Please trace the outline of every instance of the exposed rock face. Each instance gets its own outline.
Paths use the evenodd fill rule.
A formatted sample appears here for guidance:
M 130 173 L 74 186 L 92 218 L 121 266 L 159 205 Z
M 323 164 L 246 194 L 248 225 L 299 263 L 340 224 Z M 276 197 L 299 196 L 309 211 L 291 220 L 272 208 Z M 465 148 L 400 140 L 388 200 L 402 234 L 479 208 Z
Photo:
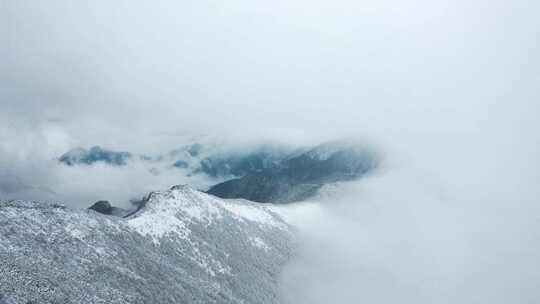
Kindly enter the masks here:
M 97 212 L 102 214 L 109 215 L 120 216 L 120 217 L 128 214 L 128 211 L 121 208 L 115 207 L 110 204 L 109 201 L 102 200 L 95 203 L 90 207 L 87 209 L 93 210 Z
M 276 166 L 259 171 L 250 173 L 241 178 L 226 181 L 209 188 L 208 193 L 224 198 L 242 198 L 258 202 L 286 203 L 303 200 L 312 196 L 325 184 L 356 179 L 374 170 L 379 165 L 379 157 L 373 150 L 356 145 L 342 142 L 334 142 L 318 146 L 313 149 L 292 156 Z
M 238 200 L 232 201 L 219 199 L 184 186 L 177 186 L 167 191 L 151 193 L 140 210 L 127 218 L 105 216 L 92 211 L 69 209 L 60 205 L 21 201 L 0 202 L 0 293 L 17 303 L 249 303 L 278 303 L 277 282 L 280 270 L 291 254 L 290 227 L 266 206 Z

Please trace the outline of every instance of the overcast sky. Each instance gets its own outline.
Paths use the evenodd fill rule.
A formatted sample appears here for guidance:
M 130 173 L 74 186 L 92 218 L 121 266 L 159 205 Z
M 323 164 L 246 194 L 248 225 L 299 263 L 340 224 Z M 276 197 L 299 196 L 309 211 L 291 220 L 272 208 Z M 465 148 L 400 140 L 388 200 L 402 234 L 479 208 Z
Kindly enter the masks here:
M 205 134 L 241 139 L 267 138 L 295 142 L 319 141 L 345 136 L 368 138 L 387 149 L 401 149 L 400 156 L 428 150 L 431 158 L 440 159 L 450 151 L 461 159 L 469 157 L 473 145 L 487 167 L 494 164 L 483 159 L 486 154 L 505 162 L 524 162 L 523 166 L 537 167 L 540 58 L 540 22 L 537 16 L 540 6 L 539 1 L 432 1 L 422 0 L 392 1 L 306 1 L 302 0 L 262 2 L 238 0 L 230 1 L 93 1 L 87 3 L 55 0 L 40 2 L 1 1 L 0 52 L 0 166 L 13 171 L 42 171 L 45 178 L 50 171 L 42 165 L 71 148 L 98 144 L 109 148 L 139 152 L 160 152 L 177 146 L 175 134 Z
M 391 1 L 303 1 L 207 1 L 94 1 L 87 3 L 54 0 L 45 2 L 15 1 L 2 1 L 2 72 L 1 109 L 3 124 L 29 132 L 47 130 L 61 136 L 71 145 L 101 143 L 119 146 L 141 144 L 140 138 L 178 130 L 203 133 L 225 132 L 259 137 L 261 132 L 279 137 L 294 134 L 324 133 L 326 137 L 348 132 L 418 132 L 419 127 L 437 124 L 453 125 L 483 123 L 487 120 L 530 124 L 538 110 L 539 23 L 537 15 L 540 4 L 536 1 Z

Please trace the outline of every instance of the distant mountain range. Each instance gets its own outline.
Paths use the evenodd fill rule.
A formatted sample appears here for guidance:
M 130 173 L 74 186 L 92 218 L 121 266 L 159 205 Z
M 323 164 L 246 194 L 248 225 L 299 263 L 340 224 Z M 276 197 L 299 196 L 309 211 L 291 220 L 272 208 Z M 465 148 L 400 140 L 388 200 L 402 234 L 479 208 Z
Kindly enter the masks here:
M 322 144 L 306 151 L 297 152 L 266 168 L 256 171 L 249 172 L 242 177 L 226 181 L 209 188 L 208 193 L 224 198 L 242 198 L 257 202 L 272 203 L 286 203 L 304 200 L 316 194 L 319 189 L 326 184 L 357 179 L 377 168 L 380 160 L 378 155 L 371 149 L 355 144 L 341 141 Z
M 189 174 L 204 174 L 213 178 L 230 178 L 243 176 L 248 173 L 265 169 L 271 167 L 289 154 L 291 150 L 283 146 L 273 145 L 263 145 L 239 149 L 229 149 L 225 147 L 217 147 L 213 144 L 204 145 L 199 143 L 193 143 L 160 155 L 151 156 L 122 151 L 116 151 L 96 146 L 87 149 L 78 147 L 67 152 L 58 158 L 59 163 L 69 166 L 86 166 L 100 163 L 113 166 L 128 166 L 130 162 L 141 161 L 150 165 L 164 164 L 170 169 L 178 169 L 187 170 Z
M 104 149 L 97 146 L 89 149 L 77 148 L 66 153 L 59 158 L 59 162 L 68 166 L 91 165 L 99 162 L 113 166 L 125 166 L 136 159 L 150 163 L 167 163 L 166 168 L 187 170 L 189 175 L 203 174 L 211 178 L 226 180 L 210 187 L 208 193 L 224 198 L 242 198 L 257 202 L 286 203 L 303 200 L 313 196 L 323 185 L 336 182 L 355 180 L 375 170 L 379 164 L 381 158 L 373 149 L 354 142 L 342 140 L 325 143 L 314 147 L 294 148 L 269 144 L 240 149 L 227 149 L 199 143 L 190 144 L 161 155 L 153 157 Z

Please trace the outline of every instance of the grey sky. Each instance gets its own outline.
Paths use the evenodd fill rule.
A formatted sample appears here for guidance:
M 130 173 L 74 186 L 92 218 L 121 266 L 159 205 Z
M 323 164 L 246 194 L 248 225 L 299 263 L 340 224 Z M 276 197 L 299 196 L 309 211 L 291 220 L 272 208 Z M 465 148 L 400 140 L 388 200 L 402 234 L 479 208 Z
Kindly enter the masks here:
M 387 129 L 407 123 L 433 123 L 444 117 L 461 119 L 464 114 L 487 111 L 518 116 L 537 110 L 535 81 L 538 76 L 538 3 L 533 1 L 369 1 L 279 1 L 270 3 L 247 1 L 205 1 L 195 3 L 172 1 L 143 2 L 119 1 L 94 1 L 86 4 L 64 1 L 31 2 L 3 1 L 3 35 L 6 47 L 3 51 L 2 112 L 10 120 L 40 127 L 50 121 L 60 121 L 72 136 L 85 143 L 102 139 L 111 132 L 140 134 L 180 129 L 214 132 L 218 129 L 233 133 L 247 124 L 256 125 L 254 132 L 276 133 L 277 128 L 307 133 L 324 124 L 317 132 L 332 133 L 350 132 L 354 129 Z
M 239 0 L 226 2 L 212 1 L 183 2 L 179 1 L 135 2 L 129 1 L 94 1 L 87 3 L 54 0 L 45 2 L 2 1 L 1 20 L 0 139 L 1 165 L 13 171 L 35 172 L 39 166 L 46 178 L 51 168 L 43 165 L 70 148 L 98 144 L 114 149 L 142 152 L 163 151 L 176 146 L 175 133 L 208 134 L 239 139 L 269 138 L 295 142 L 324 140 L 344 136 L 368 138 L 389 150 L 399 146 L 407 155 L 430 150 L 430 156 L 444 157 L 449 150 L 460 158 L 467 158 L 470 144 L 485 152 L 497 151 L 496 158 L 510 161 L 517 146 L 535 166 L 538 149 L 539 78 L 538 1 L 366 1 L 274 1 L 270 3 Z

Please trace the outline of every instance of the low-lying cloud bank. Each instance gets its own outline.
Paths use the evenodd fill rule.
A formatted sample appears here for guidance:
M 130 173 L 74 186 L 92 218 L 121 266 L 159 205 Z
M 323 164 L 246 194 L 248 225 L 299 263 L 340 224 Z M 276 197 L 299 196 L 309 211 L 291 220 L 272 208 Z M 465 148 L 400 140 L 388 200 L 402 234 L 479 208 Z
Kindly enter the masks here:
M 539 147 L 525 140 L 518 145 L 507 145 L 507 141 L 516 139 L 493 134 L 498 128 L 483 129 L 482 137 L 466 135 L 452 139 L 430 138 L 427 145 L 387 145 L 398 154 L 388 153 L 384 169 L 360 181 L 328 189 L 328 193 L 315 200 L 294 206 L 281 208 L 282 214 L 299 228 L 300 242 L 298 255 L 283 272 L 282 279 L 283 296 L 286 303 L 532 303 L 540 300 L 538 288 L 540 260 L 540 208 L 538 201 L 540 194 L 537 186 L 539 162 L 534 157 Z

